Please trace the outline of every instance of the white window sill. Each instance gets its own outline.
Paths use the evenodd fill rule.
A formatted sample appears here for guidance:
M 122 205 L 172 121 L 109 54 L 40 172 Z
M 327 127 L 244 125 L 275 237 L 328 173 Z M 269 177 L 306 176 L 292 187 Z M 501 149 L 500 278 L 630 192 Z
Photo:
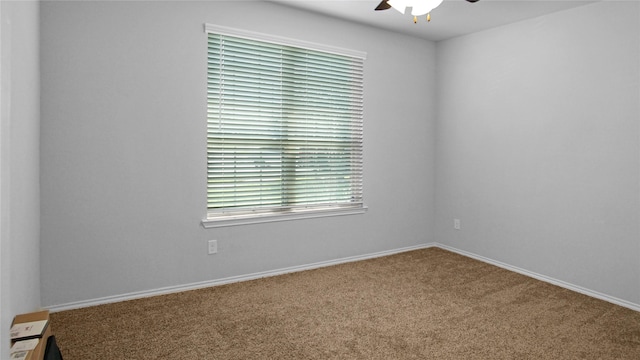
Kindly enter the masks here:
M 274 213 L 255 215 L 229 216 L 215 219 L 207 218 L 203 219 L 201 223 L 204 228 L 213 228 L 235 226 L 284 221 L 316 218 L 325 217 L 351 215 L 363 214 L 369 209 L 365 206 L 358 208 L 336 209 L 328 209 L 301 211 L 282 213 Z

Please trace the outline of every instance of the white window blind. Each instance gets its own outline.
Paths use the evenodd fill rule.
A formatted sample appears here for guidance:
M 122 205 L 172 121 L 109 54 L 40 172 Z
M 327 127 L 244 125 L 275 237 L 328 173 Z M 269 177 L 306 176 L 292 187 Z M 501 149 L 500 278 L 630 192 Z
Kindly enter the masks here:
M 207 193 L 208 220 L 253 216 L 274 215 L 297 212 L 358 208 L 363 208 L 363 58 L 285 44 L 223 34 L 208 30 L 207 135 L 208 184 Z

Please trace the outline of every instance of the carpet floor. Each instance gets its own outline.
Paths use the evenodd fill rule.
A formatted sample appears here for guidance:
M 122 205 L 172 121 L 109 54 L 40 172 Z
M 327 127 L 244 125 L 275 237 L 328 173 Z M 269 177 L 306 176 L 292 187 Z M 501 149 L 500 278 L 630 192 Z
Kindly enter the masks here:
M 90 359 L 640 359 L 640 313 L 437 248 L 429 248 L 378 258 L 256 280 L 55 313 L 51 314 L 52 327 L 65 360 Z

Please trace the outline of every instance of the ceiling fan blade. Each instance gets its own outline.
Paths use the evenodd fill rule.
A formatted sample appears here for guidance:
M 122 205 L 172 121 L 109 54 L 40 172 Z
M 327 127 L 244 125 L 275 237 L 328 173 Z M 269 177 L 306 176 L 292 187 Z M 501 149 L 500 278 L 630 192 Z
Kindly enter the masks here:
M 379 5 L 374 9 L 377 11 L 382 10 L 386 10 L 392 7 L 388 4 L 387 0 L 382 0 Z
M 480 0 L 465 0 L 471 3 L 474 3 Z

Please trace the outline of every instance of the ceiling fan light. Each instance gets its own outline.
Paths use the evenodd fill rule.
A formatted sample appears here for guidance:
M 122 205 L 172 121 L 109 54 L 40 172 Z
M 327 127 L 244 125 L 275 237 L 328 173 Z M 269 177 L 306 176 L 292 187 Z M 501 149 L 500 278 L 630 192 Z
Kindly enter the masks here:
M 413 2 L 411 14 L 415 16 L 421 16 L 429 13 L 443 2 L 443 0 L 418 0 Z

